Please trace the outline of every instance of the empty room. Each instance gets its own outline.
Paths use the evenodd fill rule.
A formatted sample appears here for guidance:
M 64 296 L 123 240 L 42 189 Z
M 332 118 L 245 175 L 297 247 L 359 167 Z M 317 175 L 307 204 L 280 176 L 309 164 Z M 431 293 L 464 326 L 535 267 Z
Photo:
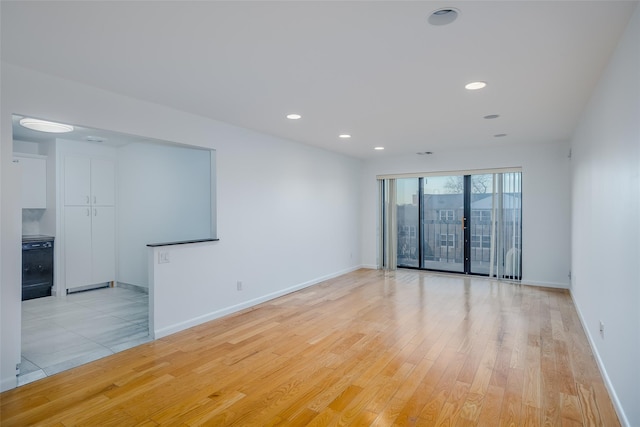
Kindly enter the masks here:
M 640 426 L 640 78 L 640 6 L 638 1 L 28 1 L 1 1 L 0 6 L 0 422 L 1 426 L 272 425 Z

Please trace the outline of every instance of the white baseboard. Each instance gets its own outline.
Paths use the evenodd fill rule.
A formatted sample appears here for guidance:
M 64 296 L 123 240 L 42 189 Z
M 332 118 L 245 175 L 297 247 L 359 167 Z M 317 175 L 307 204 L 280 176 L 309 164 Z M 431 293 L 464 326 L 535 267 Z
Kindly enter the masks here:
M 535 286 L 552 288 L 565 289 L 570 289 L 570 284 L 566 283 L 547 282 L 527 280 L 524 279 L 520 282 L 524 285 L 530 285 Z
M 172 325 L 153 331 L 153 335 L 154 339 L 158 339 L 198 325 L 254 306 L 259 304 L 322 282 L 357 270 L 362 266 L 354 266 L 349 268 L 323 276 L 269 294 L 231 306 L 227 307 Z
M 592 351 L 601 374 L 604 380 L 605 385 L 608 391 L 614 407 L 622 425 L 626 427 L 632 427 L 623 409 L 619 399 L 612 384 L 602 360 L 596 347 L 594 339 L 586 325 L 586 322 L 579 307 L 571 291 L 569 292 L 583 329 L 587 338 Z

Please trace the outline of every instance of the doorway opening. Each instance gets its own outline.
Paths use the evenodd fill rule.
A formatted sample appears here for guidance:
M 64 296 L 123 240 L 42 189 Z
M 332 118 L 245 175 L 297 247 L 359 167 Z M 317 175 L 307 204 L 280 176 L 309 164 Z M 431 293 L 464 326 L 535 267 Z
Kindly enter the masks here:
M 23 290 L 35 284 L 39 293 L 23 292 L 26 296 L 15 319 L 21 333 L 20 350 L 22 356 L 18 372 L 18 386 L 151 340 L 153 336 L 148 272 L 148 243 L 191 240 L 215 236 L 215 150 L 75 125 L 70 132 L 63 134 L 35 131 L 19 124 L 25 116 L 13 114 L 14 161 L 20 168 L 22 187 L 22 225 L 23 245 L 36 239 L 50 242 L 49 252 L 51 267 L 44 287 L 41 279 L 23 273 Z M 43 265 L 39 260 L 36 264 L 40 270 Z

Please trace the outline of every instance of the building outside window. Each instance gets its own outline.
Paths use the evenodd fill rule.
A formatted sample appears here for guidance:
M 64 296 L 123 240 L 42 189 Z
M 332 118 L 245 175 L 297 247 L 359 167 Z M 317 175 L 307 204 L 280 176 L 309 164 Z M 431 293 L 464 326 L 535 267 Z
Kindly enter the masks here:
M 455 248 L 455 235 L 453 234 L 441 234 L 440 237 L 440 245 L 443 247 L 451 248 Z
M 489 235 L 482 235 L 476 234 L 471 236 L 471 247 L 474 248 L 486 248 L 486 249 L 490 248 L 491 240 L 491 236 Z
M 439 213 L 439 217 L 440 221 L 451 221 L 455 220 L 455 211 L 453 210 L 440 210 Z
M 473 221 L 482 222 L 490 222 L 491 220 L 491 211 L 489 210 L 472 210 L 471 213 L 471 217 Z

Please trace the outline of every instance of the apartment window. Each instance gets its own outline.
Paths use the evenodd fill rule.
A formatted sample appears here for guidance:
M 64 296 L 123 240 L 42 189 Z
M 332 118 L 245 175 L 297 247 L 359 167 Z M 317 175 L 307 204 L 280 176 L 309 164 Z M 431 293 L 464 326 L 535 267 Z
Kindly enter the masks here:
M 491 240 L 491 236 L 487 235 L 472 235 L 471 238 L 471 247 L 474 248 L 490 248 Z
M 398 227 L 398 235 L 403 236 L 408 236 L 415 237 L 416 235 L 416 227 L 412 226 L 400 226 L 402 227 Z
M 451 248 L 455 248 L 455 234 L 441 234 L 440 237 L 440 245 L 443 247 Z
M 451 221 L 455 220 L 455 211 L 453 210 L 440 210 L 439 213 L 439 217 L 440 221 Z
M 491 220 L 491 211 L 489 210 L 473 210 L 472 209 L 471 214 L 472 221 L 483 222 L 490 222 Z

